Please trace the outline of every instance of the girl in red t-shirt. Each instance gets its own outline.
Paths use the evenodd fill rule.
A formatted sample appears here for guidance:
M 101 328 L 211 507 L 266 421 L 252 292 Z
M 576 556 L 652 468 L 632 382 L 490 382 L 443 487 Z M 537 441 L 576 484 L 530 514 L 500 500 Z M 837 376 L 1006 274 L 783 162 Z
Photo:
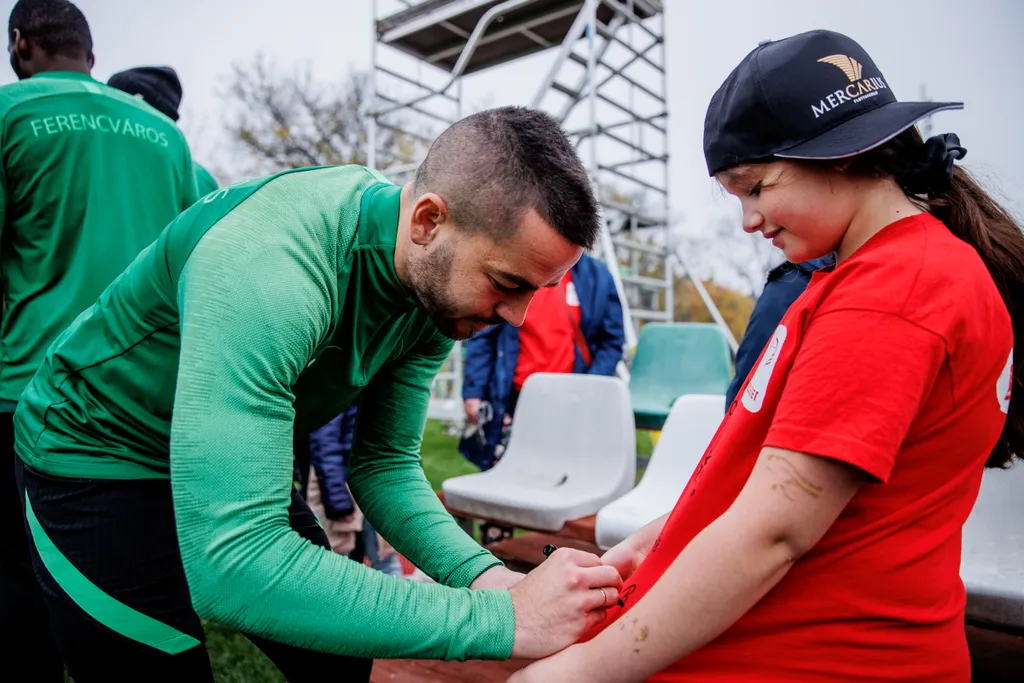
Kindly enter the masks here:
M 835 32 L 815 31 L 759 46 L 744 59 L 713 97 L 705 121 L 704 146 L 709 172 L 742 204 L 744 230 L 763 233 L 795 263 L 835 253 L 838 265 L 816 275 L 779 325 L 672 511 L 608 552 L 602 559 L 617 568 L 625 581 L 618 604 L 583 642 L 528 667 L 509 680 L 624 683 L 631 681 L 780 681 L 808 683 L 869 680 L 968 683 L 971 673 L 964 632 L 965 591 L 959 577 L 961 529 L 976 499 L 984 466 L 1004 466 L 1024 451 L 1024 394 L 1011 391 L 1024 377 L 1013 361 L 1013 334 L 1024 326 L 1024 236 L 1012 219 L 957 165 L 965 152 L 954 134 L 922 140 L 913 124 L 929 114 L 961 104 L 897 102 L 882 74 L 857 42 Z

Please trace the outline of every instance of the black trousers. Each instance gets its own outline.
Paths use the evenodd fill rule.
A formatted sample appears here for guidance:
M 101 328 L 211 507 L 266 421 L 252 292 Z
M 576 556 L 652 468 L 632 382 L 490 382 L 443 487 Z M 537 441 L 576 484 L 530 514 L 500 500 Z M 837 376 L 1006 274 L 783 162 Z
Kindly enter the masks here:
M 50 477 L 23 465 L 17 468 L 19 488 L 27 498 L 32 565 L 49 613 L 59 653 L 76 683 L 106 683 L 114 681 L 179 681 L 214 683 L 201 621 L 193 609 L 177 541 L 169 480 L 90 480 Z M 368 683 L 373 661 L 299 649 L 253 636 L 246 636 L 268 656 L 291 683 L 321 683 L 325 680 Z M 329 548 L 327 537 L 303 499 L 294 491 L 289 516 L 292 527 L 310 541 Z M 79 604 L 68 592 L 78 595 Z
M 41 683 L 63 683 L 63 667 L 56 648 L 42 595 L 33 575 L 22 504 L 15 478 L 15 464 L 18 459 L 14 452 L 13 413 L 0 413 L 0 633 L 3 640 L 3 649 L 32 669 L 32 680 Z

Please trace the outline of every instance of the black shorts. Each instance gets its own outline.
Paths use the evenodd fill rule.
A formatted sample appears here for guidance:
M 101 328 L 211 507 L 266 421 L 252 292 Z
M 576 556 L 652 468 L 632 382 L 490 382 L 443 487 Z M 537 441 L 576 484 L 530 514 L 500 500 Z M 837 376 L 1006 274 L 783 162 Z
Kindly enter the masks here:
M 213 682 L 201 621 L 193 609 L 181 559 L 174 520 L 170 480 L 91 480 L 51 477 L 20 464 L 17 476 L 30 532 L 33 569 L 44 596 L 60 654 L 76 683 L 123 681 L 164 681 Z M 275 664 L 292 683 L 332 681 L 368 682 L 373 661 L 320 653 L 248 636 Z M 328 538 L 305 502 L 294 491 L 289 516 L 292 527 L 310 541 L 329 548 Z
M 13 414 L 0 412 L 0 632 L 3 638 L 2 652 L 32 672 L 31 680 L 35 683 L 64 683 L 64 671 L 52 635 L 44 601 L 34 576 L 21 499 L 16 481 L 16 462 L 20 462 L 14 451 Z M 16 675 L 12 680 L 25 680 Z

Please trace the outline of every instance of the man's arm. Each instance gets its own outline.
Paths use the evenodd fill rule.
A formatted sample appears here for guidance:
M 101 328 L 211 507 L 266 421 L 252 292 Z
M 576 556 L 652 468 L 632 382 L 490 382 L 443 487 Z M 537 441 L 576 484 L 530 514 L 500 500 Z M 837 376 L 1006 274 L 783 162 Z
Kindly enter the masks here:
M 7 220 L 6 207 L 7 207 L 9 191 L 8 188 L 8 181 L 5 168 L 4 168 L 2 159 L 0 159 L 0 237 L 7 228 L 6 224 Z
M 307 541 L 289 527 L 288 514 L 292 484 L 293 384 L 329 326 L 330 314 L 324 293 L 330 274 L 303 260 L 303 250 L 283 248 L 280 237 L 258 240 L 243 210 L 237 210 L 220 221 L 195 248 L 181 277 L 178 295 L 181 312 L 181 354 L 171 433 L 170 469 L 178 535 L 186 575 L 197 614 L 235 629 L 304 648 L 353 656 L 450 659 L 507 657 L 512 653 L 515 623 L 510 592 L 494 590 L 475 591 L 394 579 Z
M 455 587 L 467 587 L 487 569 L 501 565 L 500 561 L 480 546 L 460 528 L 438 499 L 424 475 L 419 454 L 433 379 L 450 353 L 451 343 L 436 332 L 409 354 L 385 366 L 361 394 L 355 441 L 350 458 L 349 485 L 361 509 L 371 524 L 396 550 L 437 581 Z
M 592 362 L 587 374 L 611 376 L 615 375 L 617 365 L 623 357 L 623 349 L 625 342 L 622 307 L 611 275 L 603 263 L 597 263 L 596 276 L 601 280 L 607 280 L 604 284 L 608 293 L 603 316 L 595 334 L 587 340 L 593 350 Z

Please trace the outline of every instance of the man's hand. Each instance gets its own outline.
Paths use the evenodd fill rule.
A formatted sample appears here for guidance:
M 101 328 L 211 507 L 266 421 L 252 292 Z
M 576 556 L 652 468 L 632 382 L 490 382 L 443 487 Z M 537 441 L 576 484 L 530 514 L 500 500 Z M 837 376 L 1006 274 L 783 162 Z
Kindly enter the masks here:
M 605 609 L 616 602 L 622 581 L 613 567 L 602 565 L 600 559 L 592 554 L 572 549 L 562 548 L 554 552 L 550 557 L 518 584 L 510 589 L 515 613 L 515 635 L 512 658 L 536 659 L 550 655 L 571 645 L 586 631 L 604 619 Z
M 521 582 L 527 575 L 510 570 L 503 566 L 496 566 L 490 568 L 478 576 L 470 585 L 470 589 L 476 590 L 481 589 L 509 589 Z
M 469 422 L 477 425 L 479 414 L 479 410 L 481 403 L 481 399 L 477 398 L 470 398 L 464 400 L 464 408 L 466 416 Z

